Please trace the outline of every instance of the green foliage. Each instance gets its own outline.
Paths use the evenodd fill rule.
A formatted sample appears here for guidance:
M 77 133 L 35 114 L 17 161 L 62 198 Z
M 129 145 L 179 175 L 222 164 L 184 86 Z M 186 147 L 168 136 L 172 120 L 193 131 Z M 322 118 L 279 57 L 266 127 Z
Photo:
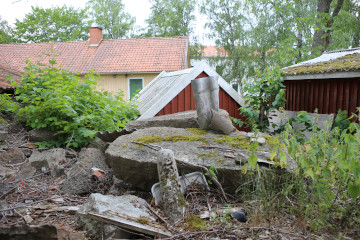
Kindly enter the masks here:
M 61 7 L 54 7 L 46 9 L 32 6 L 32 12 L 25 15 L 24 19 L 21 21 L 17 19 L 15 25 L 12 35 L 16 38 L 18 42 L 49 42 L 54 41 L 61 42 L 65 41 L 84 40 L 88 38 L 88 31 L 89 23 L 86 22 L 86 11 L 81 9 L 76 9 L 72 7 L 66 7 L 65 5 Z
M 340 108 L 334 120 L 333 127 L 334 128 L 338 127 L 341 131 L 348 129 L 350 125 L 350 121 L 347 117 L 347 111 L 345 110 L 340 110 Z
M 13 100 L 10 94 L 6 94 L 0 94 L 0 114 L 1 112 L 10 113 L 16 113 L 19 107 L 19 105 L 14 101 Z
M 257 130 L 268 133 L 270 132 L 269 128 L 270 124 L 269 121 L 272 117 L 275 110 L 285 106 L 284 87 L 283 82 L 279 68 L 275 68 L 272 70 L 267 69 L 264 73 L 257 72 L 257 79 L 252 82 L 244 84 L 243 93 L 247 107 L 240 107 L 241 114 L 247 118 L 247 124 L 253 128 L 253 131 Z
M 151 0 L 152 5 L 150 17 L 146 21 L 148 24 L 147 32 L 144 36 L 151 37 L 158 37 L 181 36 L 188 36 L 194 31 L 191 25 L 195 18 L 194 12 L 196 1 L 194 0 L 179 0 L 175 1 L 169 0 Z
M 295 132 L 295 136 L 298 142 L 299 141 L 300 143 L 304 143 L 306 139 L 305 132 L 305 131 L 310 132 L 314 126 L 313 125 L 310 118 L 311 118 L 309 114 L 305 111 L 299 111 L 297 116 L 298 117 L 289 119 L 289 123 L 292 127 L 292 123 L 295 122 L 300 128 Z
M 12 36 L 11 33 L 11 28 L 6 20 L 2 20 L 0 15 L 0 44 L 4 44 L 11 43 L 15 41 Z
M 82 80 L 68 71 L 57 69 L 55 60 L 50 60 L 48 65 L 38 64 L 34 64 L 28 60 L 25 69 L 25 74 L 22 79 L 22 85 L 16 88 L 17 100 L 24 104 L 18 111 L 21 120 L 25 122 L 28 127 L 35 128 L 46 128 L 50 130 L 55 131 L 58 137 L 58 142 L 77 148 L 88 144 L 94 137 L 95 131 L 111 131 L 121 129 L 128 121 L 132 120 L 138 116 L 138 112 L 133 104 L 122 100 L 122 92 L 114 96 L 110 93 L 106 92 L 99 92 L 93 89 L 98 78 L 92 74 L 87 75 Z
M 280 136 L 280 143 L 275 146 L 270 158 L 279 158 L 281 162 L 286 160 L 286 153 L 279 148 L 285 148 L 288 153 L 297 163 L 298 167 L 295 172 L 278 171 L 278 169 L 268 169 L 265 174 L 252 175 L 251 180 L 237 188 L 245 202 L 254 199 L 260 203 L 263 212 L 271 218 L 272 214 L 276 214 L 280 211 L 285 211 L 308 223 L 314 231 L 324 228 L 333 230 L 348 229 L 360 229 L 360 214 L 358 210 L 360 206 L 360 131 L 358 123 L 351 122 L 346 130 L 336 127 L 332 129 L 329 123 L 322 129 L 317 128 L 316 124 L 312 125 L 312 136 L 304 141 L 299 141 L 290 124 L 286 124 L 285 129 Z M 309 120 L 305 113 L 298 117 L 303 121 Z M 249 159 L 249 163 L 255 166 L 255 160 Z M 243 175 L 248 172 L 242 171 Z
M 359 125 L 356 123 L 350 123 L 348 129 L 342 130 L 336 126 L 331 132 L 329 124 L 322 129 L 313 128 L 313 136 L 303 144 L 297 140 L 291 127 L 288 123 L 283 134 L 284 140 L 289 153 L 298 163 L 297 178 L 303 180 L 303 182 L 298 181 L 299 185 L 306 183 L 306 189 L 301 188 L 297 185 L 295 189 L 297 195 L 303 197 L 305 201 L 299 201 L 300 208 L 304 210 L 304 217 L 312 222 L 312 226 L 315 230 L 326 225 L 336 229 L 336 221 L 340 222 L 347 227 L 354 225 L 360 226 L 360 215 L 357 211 L 354 216 L 351 211 L 359 207 L 360 183 L 360 151 L 359 146 L 360 140 Z
M 99 25 L 104 31 L 104 38 L 113 39 L 119 39 L 128 36 L 129 32 L 132 28 L 135 22 L 135 18 L 125 11 L 125 6 L 122 2 L 122 0 L 90 0 L 86 3 L 89 9 L 89 14 L 93 22 Z

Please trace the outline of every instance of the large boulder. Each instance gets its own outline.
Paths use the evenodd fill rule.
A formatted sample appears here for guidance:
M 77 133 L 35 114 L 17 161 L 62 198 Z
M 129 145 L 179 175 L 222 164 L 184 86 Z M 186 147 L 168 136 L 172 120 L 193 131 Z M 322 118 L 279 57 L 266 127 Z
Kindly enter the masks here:
M 221 135 L 216 132 L 197 129 L 188 129 L 161 127 L 155 127 L 138 130 L 131 134 L 121 136 L 111 143 L 105 153 L 107 162 L 113 170 L 116 177 L 126 182 L 145 190 L 149 190 L 154 183 L 158 182 L 157 165 L 157 156 L 156 151 L 132 142 L 152 143 L 163 148 L 171 149 L 175 155 L 175 159 L 182 164 L 178 164 L 179 172 L 184 173 L 199 170 L 185 163 L 189 163 L 209 167 L 214 165 L 217 170 L 218 179 L 222 182 L 224 187 L 229 187 L 229 191 L 233 191 L 244 179 L 244 175 L 241 172 L 245 163 L 247 163 L 246 155 L 248 154 L 247 149 L 249 147 L 251 134 L 237 131 L 228 135 Z M 259 158 L 265 161 L 269 158 L 272 148 L 276 142 L 271 136 L 261 135 L 254 139 L 260 143 L 258 151 Z M 295 161 L 288 156 L 287 167 L 288 170 L 293 170 L 297 167 Z M 270 169 L 267 165 L 266 169 Z

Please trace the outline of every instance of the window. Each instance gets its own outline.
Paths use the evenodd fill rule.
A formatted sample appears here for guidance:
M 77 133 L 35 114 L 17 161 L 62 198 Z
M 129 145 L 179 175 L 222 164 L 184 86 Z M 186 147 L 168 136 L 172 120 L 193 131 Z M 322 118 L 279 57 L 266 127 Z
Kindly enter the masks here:
M 132 78 L 130 79 L 129 80 L 129 99 L 131 99 L 134 95 L 143 88 L 143 78 Z

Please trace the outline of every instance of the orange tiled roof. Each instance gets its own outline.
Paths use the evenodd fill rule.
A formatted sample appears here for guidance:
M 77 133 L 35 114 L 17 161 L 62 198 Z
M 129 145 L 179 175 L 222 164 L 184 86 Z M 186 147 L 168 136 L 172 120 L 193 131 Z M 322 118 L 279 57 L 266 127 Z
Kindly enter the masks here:
M 0 60 L 0 88 L 5 89 L 12 88 L 11 86 L 11 82 L 9 81 L 7 81 L 7 77 L 10 76 L 17 82 L 20 83 L 21 77 L 21 71 L 10 66 L 1 61 L 1 57 Z
M 75 73 L 85 74 L 90 72 L 90 70 L 95 70 L 99 73 L 120 73 L 149 72 L 174 71 L 186 68 L 187 48 L 187 37 L 161 37 L 157 38 L 143 38 L 102 40 L 98 47 L 89 47 L 89 41 L 71 42 L 35 43 L 9 44 L 0 44 L 0 61 L 4 63 L 11 68 L 16 69 L 21 72 L 25 64 L 27 58 L 33 62 L 47 62 L 50 58 L 44 54 L 49 54 L 52 49 L 57 56 L 55 59 L 59 66 Z
M 202 56 L 205 57 L 216 57 L 218 56 L 223 57 L 227 57 L 228 55 L 224 48 L 224 47 L 209 46 L 205 46 L 203 50 Z

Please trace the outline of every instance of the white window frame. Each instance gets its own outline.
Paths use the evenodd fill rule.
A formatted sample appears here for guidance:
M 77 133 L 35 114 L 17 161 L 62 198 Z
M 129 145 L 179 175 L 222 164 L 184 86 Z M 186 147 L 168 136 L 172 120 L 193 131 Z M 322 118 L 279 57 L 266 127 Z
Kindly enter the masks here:
M 144 87 L 144 77 L 128 77 L 128 100 L 130 100 L 130 83 L 131 79 L 142 79 L 142 90 Z

